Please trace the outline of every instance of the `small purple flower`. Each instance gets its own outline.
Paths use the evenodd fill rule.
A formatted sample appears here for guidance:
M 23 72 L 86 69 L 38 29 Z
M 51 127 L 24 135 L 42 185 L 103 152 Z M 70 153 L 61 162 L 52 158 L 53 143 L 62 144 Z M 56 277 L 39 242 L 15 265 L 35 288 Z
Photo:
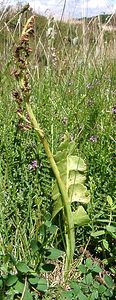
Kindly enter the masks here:
M 37 160 L 33 160 L 29 166 L 29 170 L 36 170 L 38 166 L 37 164 Z
M 88 139 L 92 142 L 97 142 L 98 138 L 97 136 L 92 136 Z
M 114 107 L 113 105 L 112 111 L 115 115 L 116 113 L 116 104 Z

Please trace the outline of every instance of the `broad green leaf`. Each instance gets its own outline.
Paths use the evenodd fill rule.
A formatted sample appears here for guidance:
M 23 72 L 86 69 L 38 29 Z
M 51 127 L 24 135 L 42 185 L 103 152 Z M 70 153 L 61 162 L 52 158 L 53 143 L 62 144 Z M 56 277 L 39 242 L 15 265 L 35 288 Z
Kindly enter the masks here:
M 89 269 L 93 268 L 92 267 L 92 259 L 91 258 L 87 258 L 86 261 L 86 267 Z
M 68 167 L 69 171 L 73 171 L 71 170 L 76 171 L 85 172 L 86 170 L 86 165 L 84 161 L 84 160 L 79 157 L 75 156 L 69 156 L 68 159 Z
M 24 293 L 23 300 L 33 300 L 33 297 L 28 288 L 27 287 Z
M 37 239 L 32 239 L 31 242 L 31 247 L 33 251 L 33 253 L 37 253 L 35 252 L 39 251 L 40 247 L 41 247 L 41 243 L 36 240 Z
M 87 285 L 91 285 L 93 282 L 93 278 L 91 273 L 90 273 L 86 275 L 86 283 Z
M 47 263 L 49 264 L 46 264 L 42 265 L 41 270 L 43 272 L 51 272 L 55 269 L 55 265 L 53 264 Z
M 69 176 L 67 181 L 67 174 L 62 175 L 61 178 L 62 179 L 64 183 L 67 188 L 68 190 L 70 186 L 73 186 L 77 184 L 83 184 L 85 181 L 86 177 L 77 171 L 78 172 L 72 171 L 70 171 Z M 55 183 L 53 187 L 52 196 L 53 200 L 56 200 L 60 195 L 59 187 L 58 186 L 56 182 Z M 84 191 L 86 194 L 87 190 L 87 189 L 85 189 Z
M 104 296 L 105 296 L 109 297 L 107 299 L 111 298 L 112 300 L 113 292 L 113 288 L 112 290 L 107 288 L 107 289 L 104 294 Z
M 63 298 L 61 299 L 66 300 L 70 300 L 74 299 L 73 296 L 73 292 L 71 291 L 63 291 L 61 295 L 62 295 Z
M 88 300 L 88 297 L 85 296 L 81 290 L 78 296 L 79 298 L 79 300 Z
M 92 271 L 96 273 L 100 273 L 103 272 L 103 271 L 99 265 L 95 263 L 94 262 L 92 269 Z
M 91 236 L 96 237 L 100 236 L 105 234 L 105 230 L 98 230 L 100 231 L 93 232 L 92 231 Z
M 36 285 L 38 283 L 39 277 L 29 277 L 28 280 L 31 285 Z
M 51 225 L 48 229 L 48 231 L 52 234 L 56 234 L 58 230 L 58 226 L 55 225 Z
M 73 153 L 74 145 L 74 141 L 72 145 L 69 139 L 69 134 L 66 134 L 65 139 L 57 149 L 61 151 L 58 151 L 55 157 L 57 162 L 57 166 L 59 170 L 61 178 L 65 186 L 66 190 L 66 194 L 68 194 L 68 199 L 70 203 L 74 201 L 77 201 L 86 204 L 90 202 L 90 197 L 88 193 L 87 189 L 84 185 L 86 178 L 85 174 L 83 174 L 86 170 L 86 165 L 83 159 L 79 157 L 72 155 L 69 153 Z M 62 202 L 62 200 L 59 188 L 59 187 L 56 180 L 53 185 L 52 196 L 53 200 L 55 201 L 53 205 L 53 212 L 52 217 L 54 218 L 64 206 Z M 69 151 L 69 147 L 70 149 L 72 151 Z
M 24 289 L 25 286 L 26 285 L 18 280 L 14 286 L 15 291 L 18 293 L 22 293 Z
M 63 207 L 61 198 L 60 196 L 57 200 L 56 202 L 55 200 L 53 207 L 52 218 L 54 218 L 59 212 Z
M 76 185 L 71 185 L 69 189 L 69 201 L 72 202 L 76 202 L 74 201 L 80 202 L 86 204 L 90 202 L 90 196 L 88 195 L 87 188 L 82 184 L 74 184 Z
M 15 284 L 18 280 L 18 277 L 15 275 L 13 275 L 9 274 L 5 282 L 7 286 L 11 286 Z
M 47 251 L 46 255 L 48 259 L 53 259 L 51 260 L 58 259 L 60 256 L 61 258 L 64 254 L 64 252 L 58 249 L 54 248 L 49 248 Z
M 70 187 L 70 185 L 79 184 L 79 183 L 82 184 L 85 182 L 86 178 L 86 177 L 77 171 L 70 171 L 69 174 L 68 187 Z
M 69 136 L 66 137 L 66 134 L 64 137 L 64 141 L 62 142 L 61 143 L 58 147 L 58 151 L 60 151 L 67 150 L 69 146 L 70 140 Z
M 22 273 L 26 273 L 30 272 L 30 268 L 23 262 L 18 262 L 16 265 L 17 270 Z
M 36 253 L 37 252 L 39 248 L 38 247 L 38 241 L 37 243 L 36 239 L 32 239 L 31 242 L 31 247 L 34 253 Z
M 107 201 L 112 208 L 113 202 L 111 196 L 108 195 L 107 197 Z
M 46 292 L 48 287 L 47 280 L 42 278 L 38 280 L 38 284 L 36 288 L 40 291 L 45 292 Z
M 89 217 L 86 212 L 84 208 L 82 207 L 84 206 L 79 206 L 77 210 L 74 212 L 72 212 L 72 213 L 74 224 L 80 226 L 88 224 L 90 220 Z
M 52 195 L 52 197 L 54 201 L 58 199 L 61 195 L 60 194 L 59 188 L 56 182 L 55 182 L 53 186 Z M 61 178 L 62 178 L 62 177 L 61 176 Z
M 105 286 L 100 284 L 99 287 L 99 292 L 100 294 L 104 294 L 105 290 L 106 292 L 106 287 Z
M 64 160 L 64 158 L 67 154 L 67 150 L 65 149 L 61 151 L 58 151 L 56 155 L 55 154 L 54 158 L 56 162 L 58 161 L 60 161 Z
M 93 300 L 98 299 L 99 295 L 98 296 L 98 291 L 96 290 L 94 291 L 93 291 L 89 299 L 89 300 Z
M 79 282 L 73 281 L 70 283 L 70 287 L 73 289 L 73 293 L 77 296 L 78 296 L 78 294 L 80 291 L 80 287 L 78 283 Z
M 60 210 L 64 209 L 65 213 L 66 214 L 62 214 L 64 226 L 67 225 L 67 229 L 69 229 L 66 235 L 65 233 L 66 245 L 66 259 L 65 270 L 68 269 L 70 264 L 73 259 L 75 245 L 74 226 L 73 217 L 73 213 L 71 210 L 71 201 L 77 201 L 86 204 L 90 201 L 90 197 L 88 194 L 87 189 L 84 184 L 86 177 L 85 178 L 86 165 L 83 159 L 74 155 L 74 141 L 72 146 L 68 134 L 66 134 L 65 139 L 58 148 L 58 151 L 55 157 L 61 180 L 62 180 L 61 185 L 61 191 L 56 179 L 53 185 L 52 196 L 54 201 L 53 208 L 53 212 L 52 216 L 53 218 L 58 214 Z M 75 211 L 75 218 L 77 224 L 77 217 Z M 85 215 L 83 218 L 83 222 L 85 225 Z M 86 223 L 87 221 L 87 215 L 86 217 Z M 82 218 L 81 223 L 82 225 Z M 62 189 L 62 194 L 61 192 Z M 79 223 L 80 225 L 80 220 Z
M 81 265 L 80 264 L 78 268 L 81 273 L 86 274 L 87 272 L 86 266 L 82 264 Z
M 113 281 L 111 277 L 112 276 L 106 275 L 104 275 L 103 278 L 105 282 L 109 289 L 110 287 L 112 289 L 114 285 Z

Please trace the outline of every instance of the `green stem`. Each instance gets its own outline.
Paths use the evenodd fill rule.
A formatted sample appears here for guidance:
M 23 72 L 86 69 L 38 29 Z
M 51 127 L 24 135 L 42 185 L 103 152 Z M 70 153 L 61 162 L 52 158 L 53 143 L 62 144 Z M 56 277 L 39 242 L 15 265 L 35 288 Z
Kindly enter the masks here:
M 45 139 L 44 131 L 40 128 L 39 124 L 36 119 L 29 103 L 26 103 L 26 106 L 29 117 L 34 129 L 36 130 L 40 138 L 43 145 L 48 159 L 50 163 L 51 167 L 53 171 L 58 184 L 59 188 L 62 198 L 63 205 L 65 213 L 66 221 L 66 231 L 67 231 L 65 236 L 66 238 L 66 256 L 65 273 L 65 277 L 67 277 L 70 267 L 71 264 L 73 260 L 74 250 L 75 240 L 74 225 L 72 216 L 71 209 L 68 197 L 68 192 L 67 194 L 66 188 L 61 178 L 60 173 L 57 166 L 52 154 L 51 149 L 50 151 L 49 145 L 46 138 Z

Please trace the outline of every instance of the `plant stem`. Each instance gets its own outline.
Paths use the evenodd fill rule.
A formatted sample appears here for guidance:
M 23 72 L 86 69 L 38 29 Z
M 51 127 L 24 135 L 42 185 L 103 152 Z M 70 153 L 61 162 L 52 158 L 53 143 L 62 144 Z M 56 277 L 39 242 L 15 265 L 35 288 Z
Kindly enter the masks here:
M 36 130 L 43 145 L 48 159 L 50 163 L 51 167 L 53 171 L 58 184 L 61 195 L 63 205 L 65 213 L 66 221 L 66 232 L 65 236 L 66 240 L 66 255 L 65 274 L 65 278 L 67 277 L 70 267 L 71 264 L 73 260 L 74 250 L 75 244 L 75 240 L 74 225 L 72 216 L 71 211 L 70 202 L 69 204 L 68 194 L 66 190 L 66 188 L 61 178 L 60 173 L 57 166 L 52 154 L 51 149 L 50 151 L 49 145 L 46 138 L 44 134 L 44 131 L 40 128 L 39 124 L 36 119 L 29 103 L 26 103 L 26 106 L 29 117 L 34 129 Z

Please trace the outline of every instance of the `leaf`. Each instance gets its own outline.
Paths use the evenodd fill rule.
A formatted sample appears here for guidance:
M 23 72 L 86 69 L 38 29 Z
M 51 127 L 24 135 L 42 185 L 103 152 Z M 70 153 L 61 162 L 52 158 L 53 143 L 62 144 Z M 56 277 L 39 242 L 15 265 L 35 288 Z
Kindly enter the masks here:
M 66 245 L 66 254 L 65 275 L 69 270 L 70 265 L 73 259 L 75 244 L 75 237 L 74 228 L 73 215 L 71 209 L 71 202 L 76 201 L 84 203 L 88 203 L 90 200 L 87 190 L 83 183 L 84 183 L 86 178 L 84 173 L 86 170 L 86 165 L 83 159 L 79 157 L 73 155 L 73 150 L 74 152 L 75 145 L 70 142 L 69 134 L 66 134 L 63 143 L 58 147 L 58 151 L 55 157 L 57 165 L 60 174 L 59 181 L 59 185 L 56 179 L 53 185 L 52 196 L 54 201 L 52 218 L 53 218 L 63 209 L 65 213 L 62 214 L 64 227 L 68 229 L 65 235 Z
M 99 285 L 99 292 L 100 294 L 104 294 L 105 290 L 106 292 L 106 287 L 103 285 Z
M 26 288 L 23 298 L 23 300 L 33 300 L 33 297 L 28 288 Z
M 98 299 L 99 295 L 98 296 L 98 291 L 96 290 L 94 291 L 93 291 L 91 295 L 90 300 L 93 300 Z
M 18 262 L 16 265 L 17 270 L 22 273 L 27 273 L 31 271 L 31 269 L 23 262 Z
M 81 264 L 81 266 L 80 264 L 78 268 L 81 273 L 86 274 L 87 270 L 85 266 L 86 265 Z
M 108 225 L 107 224 L 106 229 L 107 231 L 111 233 L 115 233 L 116 232 L 116 228 L 114 226 Z
M 57 201 L 54 202 L 53 206 L 52 219 L 55 218 L 55 217 L 60 211 L 63 207 L 61 199 L 61 197 L 58 197 Z
M 103 271 L 99 266 L 98 264 L 93 264 L 92 271 L 98 273 L 104 272 Z
M 79 206 L 77 210 L 74 212 L 72 212 L 74 224 L 80 226 L 88 224 L 90 220 L 89 217 L 86 212 L 84 208 L 82 207 L 84 206 Z
M 38 283 L 39 277 L 29 277 L 28 280 L 31 285 L 36 285 Z
M 25 286 L 26 285 L 18 280 L 15 285 L 14 288 L 17 293 L 22 293 L 24 289 Z
M 41 243 L 36 240 L 37 239 L 32 239 L 31 242 L 31 247 L 33 251 L 33 253 L 34 253 L 38 252 L 41 246 Z
M 113 290 L 111 290 L 107 289 L 104 294 L 104 295 L 108 297 L 108 299 L 112 297 L 113 295 Z
M 58 249 L 54 248 L 49 248 L 47 251 L 46 255 L 48 259 L 53 259 L 51 260 L 57 259 L 58 259 L 58 258 L 63 256 L 64 252 Z
M 113 202 L 111 196 L 108 195 L 107 197 L 107 201 L 109 204 L 111 208 L 113 204 Z
M 52 234 L 56 234 L 58 230 L 58 226 L 55 225 L 51 225 L 48 229 L 48 231 Z
M 84 203 L 89 203 L 90 199 L 87 189 L 84 185 L 86 178 L 85 174 L 83 174 L 86 170 L 86 165 L 83 159 L 79 157 L 70 154 L 73 153 L 74 145 L 75 144 L 73 141 L 73 146 L 69 139 L 69 135 L 68 132 L 65 136 L 65 139 L 58 148 L 58 152 L 55 156 L 55 158 L 57 162 L 57 166 L 59 170 L 61 178 L 66 188 L 66 192 L 68 195 L 69 202 L 77 201 L 86 204 Z M 53 208 L 52 218 L 53 218 L 59 213 L 61 209 L 63 209 L 64 205 L 62 202 L 61 194 L 56 180 L 53 185 L 52 193 L 52 197 L 54 201 Z
M 92 259 L 91 258 L 87 258 L 86 261 L 86 267 L 91 270 L 92 266 Z
M 87 285 L 91 285 L 93 282 L 93 278 L 91 273 L 90 273 L 86 275 L 86 283 Z
M 78 294 L 79 300 L 88 300 L 88 298 L 84 295 L 82 291 L 80 291 L 79 296 Z
M 72 300 L 73 298 L 73 292 L 71 291 L 63 291 L 61 295 L 63 296 L 63 300 Z
M 78 184 L 80 183 L 73 185 L 70 186 L 69 191 L 69 201 L 72 202 L 76 202 L 74 201 L 80 202 L 86 204 L 90 202 L 90 196 L 88 195 L 87 188 L 82 184 Z
M 111 277 L 112 276 L 104 275 L 103 278 L 105 282 L 109 289 L 110 287 L 112 289 L 114 285 L 113 281 Z
M 86 176 L 82 175 L 80 172 L 76 171 L 77 172 L 73 171 L 70 171 L 69 174 L 68 186 L 73 185 L 79 183 L 84 184 L 85 180 L 86 180 Z
M 73 290 L 73 292 L 77 297 L 80 291 L 80 288 L 78 283 L 74 281 L 73 280 L 70 284 L 70 286 Z
M 49 264 L 51 263 L 42 265 L 41 270 L 41 272 L 51 272 L 55 269 L 55 265 L 53 264 Z
M 86 170 L 86 165 L 84 161 L 84 160 L 79 157 L 75 156 L 69 156 L 68 159 L 68 167 L 69 171 L 73 171 L 71 170 L 76 171 L 85 172 Z
M 107 250 L 109 250 L 109 244 L 107 240 L 105 239 L 102 240 L 104 248 Z
M 15 265 L 15 267 L 17 262 L 16 259 L 12 254 L 13 253 L 8 252 L 7 255 L 9 256 L 11 263 Z
M 0 280 L 0 290 L 3 286 L 3 281 L 1 277 Z
M 9 287 L 13 285 L 17 282 L 18 278 L 16 275 L 13 275 L 9 274 L 5 282 L 8 287 L 9 285 Z
M 48 283 L 47 285 L 47 280 L 46 280 L 42 278 L 38 280 L 38 284 L 36 288 L 40 291 L 45 292 L 47 291 Z
M 93 232 L 92 231 L 91 236 L 96 237 L 100 236 L 105 234 L 105 230 L 98 230 L 100 231 Z

